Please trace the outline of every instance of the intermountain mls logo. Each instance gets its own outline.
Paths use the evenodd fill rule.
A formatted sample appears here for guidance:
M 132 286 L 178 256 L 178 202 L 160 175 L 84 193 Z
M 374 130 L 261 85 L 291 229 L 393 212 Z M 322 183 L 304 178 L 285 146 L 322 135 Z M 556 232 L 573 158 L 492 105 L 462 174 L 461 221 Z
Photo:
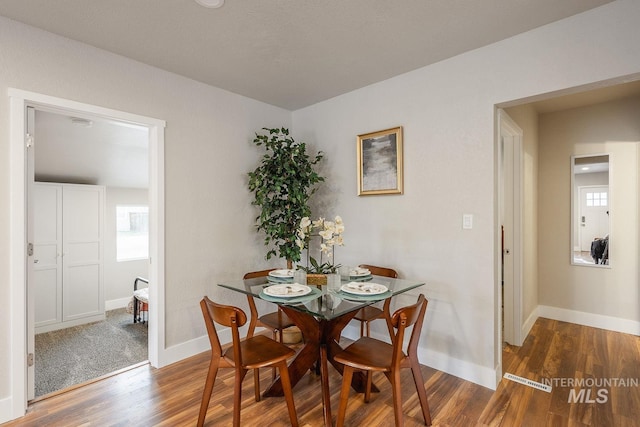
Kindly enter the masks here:
M 609 392 L 611 388 L 622 387 L 639 387 L 640 381 L 638 378 L 619 378 L 615 377 L 613 378 L 543 378 L 542 382 L 547 385 L 554 387 L 570 388 L 568 399 L 568 403 L 607 403 L 609 396 Z
M 504 378 L 550 393 L 553 387 L 560 388 L 570 388 L 568 398 L 568 403 L 607 403 L 609 396 L 609 392 L 611 388 L 620 387 L 636 387 L 640 386 L 640 379 L 635 378 L 542 378 L 541 383 L 511 374 L 505 373 Z

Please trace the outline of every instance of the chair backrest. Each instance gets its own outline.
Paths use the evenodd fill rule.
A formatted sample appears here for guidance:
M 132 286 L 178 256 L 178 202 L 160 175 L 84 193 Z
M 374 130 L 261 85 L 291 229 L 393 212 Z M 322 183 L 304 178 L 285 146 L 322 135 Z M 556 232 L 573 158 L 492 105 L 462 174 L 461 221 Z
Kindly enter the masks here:
M 360 264 L 359 267 L 368 269 L 374 275 L 388 277 L 392 278 L 396 278 L 398 277 L 398 273 L 394 270 L 390 268 L 376 266 L 364 264 Z
M 218 356 L 222 356 L 222 349 L 217 332 L 215 327 L 215 323 L 232 328 L 232 334 L 234 351 L 239 348 L 239 344 L 240 340 L 238 328 L 244 325 L 247 321 L 247 316 L 241 309 L 233 306 L 223 305 L 216 303 L 205 296 L 200 303 L 204 318 L 213 354 Z
M 405 329 L 413 324 L 413 328 L 407 349 L 407 356 L 417 358 L 417 349 L 428 301 L 423 294 L 419 294 L 417 303 L 412 305 L 401 308 L 395 311 L 391 319 L 391 325 L 398 330 L 393 338 L 393 363 L 395 364 L 400 362 L 402 358 L 402 350 L 405 332 Z
M 244 279 L 248 279 L 267 276 L 269 272 L 276 270 L 274 269 L 268 269 L 264 270 L 256 271 L 246 273 L 243 278 Z
M 268 273 L 276 269 L 267 269 L 265 270 L 255 271 L 246 273 L 243 277 L 243 279 L 251 279 L 259 277 L 263 277 L 268 276 Z M 251 295 L 247 295 L 248 304 L 252 318 L 258 318 L 258 311 L 254 300 Z M 249 336 L 253 336 L 253 330 L 251 327 L 250 330 Z

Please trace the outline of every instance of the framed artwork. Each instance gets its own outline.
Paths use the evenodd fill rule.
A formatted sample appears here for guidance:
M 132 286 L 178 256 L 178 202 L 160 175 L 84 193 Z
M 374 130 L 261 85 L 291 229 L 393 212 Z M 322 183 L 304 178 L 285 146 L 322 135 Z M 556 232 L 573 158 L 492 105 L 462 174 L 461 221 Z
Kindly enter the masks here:
M 402 127 L 387 129 L 357 136 L 357 151 L 358 195 L 403 194 L 403 144 Z

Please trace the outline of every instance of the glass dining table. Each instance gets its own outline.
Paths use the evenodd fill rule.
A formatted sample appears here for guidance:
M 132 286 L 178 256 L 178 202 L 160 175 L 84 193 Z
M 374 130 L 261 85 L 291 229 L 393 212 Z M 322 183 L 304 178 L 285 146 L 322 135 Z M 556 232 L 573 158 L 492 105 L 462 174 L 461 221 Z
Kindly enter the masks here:
M 333 356 L 342 350 L 339 344 L 341 332 L 361 308 L 384 300 L 383 310 L 390 334 L 392 330 L 389 309 L 391 298 L 397 295 L 422 286 L 425 282 L 368 275 L 361 277 L 341 277 L 340 283 L 330 287 L 310 285 L 299 288 L 292 283 L 293 279 L 267 276 L 221 283 L 219 286 L 277 304 L 298 327 L 303 335 L 303 345 L 289 365 L 289 372 L 292 388 L 309 371 L 318 363 L 320 371 L 325 426 L 332 426 L 328 366 L 329 362 L 342 374 L 343 366 L 333 360 Z M 284 395 L 279 377 L 264 392 L 264 397 Z M 366 379 L 360 372 L 353 376 L 352 387 L 359 392 L 365 391 Z M 372 391 L 378 391 L 373 385 Z

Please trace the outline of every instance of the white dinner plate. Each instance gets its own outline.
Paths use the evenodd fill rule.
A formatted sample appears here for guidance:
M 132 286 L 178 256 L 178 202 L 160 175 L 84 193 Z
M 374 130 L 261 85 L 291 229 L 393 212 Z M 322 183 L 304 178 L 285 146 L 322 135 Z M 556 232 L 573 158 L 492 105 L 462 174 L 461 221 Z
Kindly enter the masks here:
M 347 293 L 358 295 L 375 295 L 384 293 L 388 291 L 387 286 L 380 284 L 368 282 L 350 282 L 341 286 L 340 290 Z
M 284 298 L 277 296 L 272 296 L 265 293 L 264 288 L 260 293 L 260 297 L 261 299 L 279 304 L 296 305 L 296 304 L 305 303 L 317 299 L 322 293 L 322 291 L 316 287 L 311 287 L 311 292 L 305 295 L 299 296 L 293 296 L 288 298 Z
M 279 270 L 274 270 L 269 272 L 268 275 L 273 277 L 280 278 L 293 278 L 294 276 L 294 270 L 286 269 L 277 269 Z
M 371 273 L 369 269 L 361 268 L 357 267 L 350 270 L 350 276 L 353 277 L 359 277 L 371 275 Z
M 308 286 L 296 283 L 289 284 L 278 284 L 269 286 L 263 289 L 263 292 L 267 295 L 274 297 L 283 298 L 290 298 L 303 296 L 311 292 L 311 288 Z
M 367 301 L 378 301 L 386 299 L 392 296 L 392 292 L 388 291 L 380 294 L 376 294 L 358 295 L 341 291 L 337 293 L 338 298 L 348 301 L 358 302 Z

